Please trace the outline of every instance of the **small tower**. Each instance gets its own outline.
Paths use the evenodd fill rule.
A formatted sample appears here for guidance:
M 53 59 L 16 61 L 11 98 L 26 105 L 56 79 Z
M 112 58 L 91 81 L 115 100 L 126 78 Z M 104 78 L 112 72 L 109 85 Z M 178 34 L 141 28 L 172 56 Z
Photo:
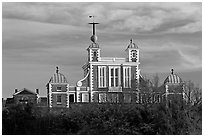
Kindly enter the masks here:
M 181 78 L 177 75 L 174 73 L 174 69 L 171 69 L 171 74 L 166 78 L 164 82 L 165 92 L 166 103 L 170 100 L 178 99 L 181 100 L 184 98 L 184 87 L 183 87 L 184 85 Z
M 88 61 L 91 62 L 98 62 L 100 57 L 100 50 L 99 46 L 97 42 L 97 38 L 95 30 L 95 25 L 100 23 L 95 23 L 94 20 L 94 16 L 90 16 L 88 17 L 93 18 L 93 22 L 88 24 L 92 24 L 93 28 L 92 33 L 93 31 L 93 33 L 90 39 L 91 39 L 92 43 L 91 44 L 88 48 L 87 50 L 88 52 Z
M 134 42 L 133 44 L 133 40 L 131 38 L 130 43 L 127 48 L 126 50 L 127 56 L 127 61 L 130 62 L 139 62 L 139 51 L 138 47 Z
M 56 72 L 50 79 L 47 85 L 48 99 L 48 106 L 49 108 L 58 107 L 67 107 L 68 109 L 69 105 L 69 85 L 65 76 L 59 72 L 59 68 L 57 66 L 56 68 Z

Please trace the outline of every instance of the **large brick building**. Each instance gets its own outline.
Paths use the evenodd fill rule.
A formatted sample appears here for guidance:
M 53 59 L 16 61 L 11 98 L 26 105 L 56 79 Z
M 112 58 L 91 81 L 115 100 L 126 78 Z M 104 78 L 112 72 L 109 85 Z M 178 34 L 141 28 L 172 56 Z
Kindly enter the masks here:
M 63 74 L 59 73 L 58 66 L 55 74 L 51 78 L 47 85 L 48 105 L 50 107 L 69 107 L 69 103 L 84 102 L 95 102 L 128 103 L 141 103 L 147 100 L 150 102 L 159 102 L 162 100 L 167 99 L 169 95 L 171 95 L 170 87 L 177 86 L 182 87 L 182 80 L 176 75 L 172 73 L 170 76 L 168 76 L 161 88 L 164 88 L 163 92 L 159 92 L 155 93 L 153 90 L 150 94 L 141 89 L 141 82 L 144 81 L 140 73 L 139 47 L 134 43 L 131 38 L 130 43 L 123 47 L 125 48 L 126 56 L 122 58 L 104 57 L 101 56 L 101 49 L 97 41 L 97 38 L 95 30 L 95 25 L 99 23 L 91 23 L 93 26 L 93 34 L 91 37 L 91 43 L 89 47 L 88 45 L 87 52 L 88 52 L 87 61 L 82 67 L 84 72 L 84 77 L 80 80 L 79 80 L 75 86 L 70 86 L 67 82 L 67 80 Z

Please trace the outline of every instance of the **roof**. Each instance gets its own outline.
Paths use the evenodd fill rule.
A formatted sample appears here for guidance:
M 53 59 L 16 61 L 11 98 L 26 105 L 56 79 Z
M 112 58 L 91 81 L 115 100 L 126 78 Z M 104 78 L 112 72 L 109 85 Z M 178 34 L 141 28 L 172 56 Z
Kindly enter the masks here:
M 25 94 L 29 95 L 29 94 L 33 95 L 37 95 L 37 93 L 35 93 L 35 92 L 25 88 L 22 89 L 12 95 Z
M 138 47 L 134 42 L 133 44 L 133 40 L 131 38 L 130 43 L 127 48 L 134 48 L 138 49 Z
M 164 84 L 170 83 L 171 84 L 175 84 L 183 82 L 182 81 L 182 79 L 177 75 L 173 73 L 173 68 L 172 71 L 170 75 L 165 79 Z
M 66 78 L 63 74 L 59 73 L 58 66 L 56 72 L 51 78 L 50 77 L 49 83 L 67 83 L 67 79 Z

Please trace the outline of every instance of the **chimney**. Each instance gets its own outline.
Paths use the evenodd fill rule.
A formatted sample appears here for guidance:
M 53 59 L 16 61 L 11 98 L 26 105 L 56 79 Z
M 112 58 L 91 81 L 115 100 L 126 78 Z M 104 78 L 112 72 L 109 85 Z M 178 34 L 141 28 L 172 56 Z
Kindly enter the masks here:
M 15 90 L 15 93 L 19 92 L 18 91 L 17 87 Z
M 36 93 L 39 94 L 39 89 L 36 89 Z

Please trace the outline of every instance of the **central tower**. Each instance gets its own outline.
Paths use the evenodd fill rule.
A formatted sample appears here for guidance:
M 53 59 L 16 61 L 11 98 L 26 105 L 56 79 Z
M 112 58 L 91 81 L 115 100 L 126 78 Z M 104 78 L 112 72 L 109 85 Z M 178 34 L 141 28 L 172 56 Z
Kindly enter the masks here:
M 96 30 L 95 25 L 99 24 L 100 23 L 95 23 L 94 20 L 94 16 L 90 16 L 88 17 L 93 18 L 93 22 L 88 24 L 91 24 L 93 28 L 92 29 L 92 35 L 90 39 L 92 43 L 91 44 L 88 48 L 87 51 L 88 49 L 88 61 L 91 62 L 98 62 L 100 57 L 100 50 L 99 46 L 97 42 Z

